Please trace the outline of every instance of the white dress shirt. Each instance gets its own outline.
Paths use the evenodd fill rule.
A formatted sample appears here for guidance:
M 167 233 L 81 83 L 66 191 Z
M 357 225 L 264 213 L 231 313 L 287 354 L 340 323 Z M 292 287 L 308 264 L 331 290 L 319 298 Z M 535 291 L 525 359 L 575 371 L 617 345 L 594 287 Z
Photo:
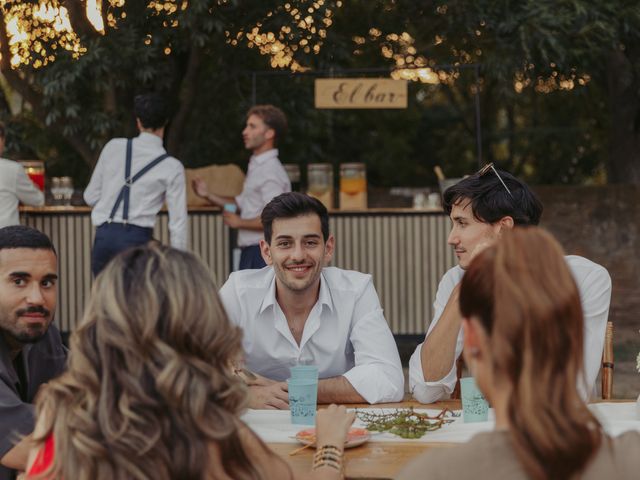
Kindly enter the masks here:
M 139 178 L 131 187 L 130 192 L 129 213 L 128 222 L 141 227 L 153 228 L 156 221 L 156 215 L 166 201 L 169 214 L 169 222 L 170 240 L 173 247 L 185 250 L 187 246 L 188 218 L 186 204 L 185 175 L 183 164 L 173 157 L 168 157 Z M 124 183 L 127 138 L 116 138 L 108 142 L 102 150 L 88 186 L 84 192 L 84 198 L 87 204 L 93 207 L 91 218 L 94 225 L 98 226 L 108 221 L 109 217 Z M 156 158 L 166 152 L 161 138 L 153 134 L 143 132 L 132 141 L 132 152 L 131 175 L 133 176 Z M 122 201 L 112 221 L 122 223 L 123 203 Z
M 252 156 L 250 160 L 242 192 L 235 199 L 240 211 L 240 218 L 245 219 L 252 219 L 260 216 L 264 207 L 275 197 L 282 193 L 291 192 L 291 185 L 287 173 L 278 158 L 278 149 L 272 149 L 258 155 Z M 258 244 L 263 237 L 263 232 L 243 229 L 239 229 L 237 241 L 239 247 L 245 247 Z
M 564 257 L 572 273 L 580 294 L 584 318 L 584 382 L 578 380 L 578 387 L 584 399 L 588 400 L 593 391 L 600 368 L 611 296 L 611 279 L 605 268 L 583 257 L 571 255 Z M 438 381 L 426 382 L 424 378 L 421 360 L 421 349 L 423 344 L 419 344 L 409 361 L 409 379 L 411 391 L 416 399 L 423 403 L 431 403 L 442 399 L 453 392 L 457 379 L 457 372 L 455 361 L 447 375 Z M 463 277 L 465 271 L 457 265 L 444 275 L 439 285 L 434 304 L 435 315 L 428 329 L 426 336 L 427 338 L 439 320 L 453 290 Z M 463 348 L 463 331 L 461 328 L 457 338 L 455 350 L 455 359 L 461 355 Z
M 282 310 L 276 300 L 275 274 L 272 266 L 257 270 L 233 272 L 219 293 L 231 321 L 244 329 L 243 344 L 246 364 L 249 369 L 273 380 L 282 381 L 290 377 L 290 368 L 300 362 L 318 365 L 320 379 L 343 375 L 361 396 L 369 403 L 401 401 L 404 393 L 404 378 L 396 344 L 384 316 L 370 275 L 330 267 L 324 268 L 321 277 L 319 296 L 306 321 L 299 346 L 294 339 Z
M 40 206 L 44 204 L 44 195 L 36 186 L 26 174 L 24 168 L 20 163 L 6 159 L 0 158 L 0 228 L 12 225 L 19 225 L 19 217 L 18 206 L 19 202 L 29 205 L 36 206 Z

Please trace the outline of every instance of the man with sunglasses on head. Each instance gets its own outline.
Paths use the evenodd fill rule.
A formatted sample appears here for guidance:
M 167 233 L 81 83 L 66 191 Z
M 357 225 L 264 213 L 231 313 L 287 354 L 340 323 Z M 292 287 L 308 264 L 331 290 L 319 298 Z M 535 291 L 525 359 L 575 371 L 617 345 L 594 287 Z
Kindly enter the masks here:
M 446 272 L 439 284 L 434 303 L 434 316 L 429 326 L 424 342 L 417 347 L 410 360 L 409 369 L 409 381 L 412 394 L 421 403 L 431 403 L 447 397 L 453 392 L 457 379 L 456 361 L 461 355 L 463 346 L 462 319 L 458 306 L 459 286 L 465 270 L 478 252 L 498 239 L 502 233 L 517 226 L 538 225 L 544 207 L 527 185 L 507 172 L 495 169 L 490 163 L 477 173 L 464 179 L 444 192 L 444 209 L 450 216 L 452 224 L 448 242 L 453 248 L 459 264 Z M 585 347 L 584 379 L 578 379 L 580 390 L 587 400 L 593 390 L 600 366 L 611 295 L 611 279 L 605 268 L 582 257 L 571 255 L 565 257 L 580 291 L 585 323 Z

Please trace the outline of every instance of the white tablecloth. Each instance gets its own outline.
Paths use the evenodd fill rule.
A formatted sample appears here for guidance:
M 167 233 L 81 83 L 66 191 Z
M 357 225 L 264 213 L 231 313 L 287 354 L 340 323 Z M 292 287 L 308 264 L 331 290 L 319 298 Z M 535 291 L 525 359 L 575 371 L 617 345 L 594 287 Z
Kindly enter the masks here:
M 266 443 L 297 443 L 294 437 L 297 432 L 313 426 L 291 425 L 289 410 L 248 410 L 241 419 Z M 421 442 L 432 443 L 436 442 L 457 443 L 463 443 L 469 441 L 476 433 L 493 430 L 494 426 L 493 411 L 490 410 L 489 421 L 476 423 L 464 423 L 462 416 L 455 418 L 453 422 L 445 425 L 441 429 L 426 433 L 421 439 L 405 439 L 389 433 L 382 433 L 372 432 L 371 442 Z M 601 422 L 606 432 L 613 436 L 629 430 L 640 430 L 640 421 L 636 420 L 635 413 L 635 403 L 599 403 L 590 405 L 591 410 Z M 415 409 L 416 412 L 427 413 L 433 415 L 438 414 L 439 410 Z M 370 412 L 391 411 L 394 409 L 382 409 L 372 408 L 358 410 Z M 359 419 L 353 425 L 360 428 L 365 426 Z
M 636 412 L 636 402 L 625 402 L 623 403 L 596 403 L 589 405 L 592 412 L 598 419 L 607 433 L 612 436 L 616 436 L 626 431 L 633 430 L 640 431 L 640 420 L 637 419 Z
M 294 425 L 290 423 L 290 414 L 288 410 L 249 410 L 242 418 L 245 423 L 264 441 L 268 443 L 297 443 L 294 437 L 298 431 L 313 427 L 312 426 Z M 462 443 L 467 441 L 478 432 L 493 430 L 494 421 L 464 424 L 461 416 L 453 419 L 452 423 L 446 424 L 439 430 L 428 432 L 420 439 L 405 439 L 393 434 L 372 432 L 371 442 L 449 442 Z M 369 409 L 357 409 L 366 412 L 392 412 L 394 409 L 386 409 L 373 408 Z M 417 412 L 433 415 L 439 414 L 440 410 L 413 409 Z M 360 427 L 366 426 L 357 418 L 353 426 Z M 492 418 L 492 410 L 489 417 Z

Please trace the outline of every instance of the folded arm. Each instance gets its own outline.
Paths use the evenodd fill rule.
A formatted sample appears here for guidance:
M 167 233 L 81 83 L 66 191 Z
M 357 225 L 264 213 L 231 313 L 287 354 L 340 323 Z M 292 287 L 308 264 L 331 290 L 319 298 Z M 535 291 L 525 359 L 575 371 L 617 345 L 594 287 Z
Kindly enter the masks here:
M 344 374 L 343 376 L 358 394 L 368 403 L 375 403 L 401 401 L 404 396 L 404 376 L 396 344 L 380 305 L 379 300 L 372 283 L 368 282 L 361 296 L 356 303 L 353 314 L 354 320 L 349 340 L 353 346 L 355 362 L 355 366 Z
M 320 380 L 318 383 L 318 403 L 326 404 L 335 403 L 366 403 L 367 401 L 351 384 L 344 376 L 339 376 Z
M 459 283 L 454 289 L 446 304 L 442 314 L 434 327 L 427 335 L 421 349 L 421 359 L 424 381 L 429 382 L 437 381 L 445 377 L 455 363 L 456 359 L 456 344 L 462 323 L 462 316 L 460 312 L 458 303 L 459 297 Z
M 432 403 L 446 397 L 453 391 L 457 378 L 457 372 L 455 363 L 462 351 L 461 315 L 458 308 L 459 288 L 459 271 L 452 269 L 443 278 L 439 285 L 434 304 L 434 317 L 430 325 L 424 342 L 417 347 L 409 362 L 409 373 L 410 389 L 415 399 L 422 403 Z

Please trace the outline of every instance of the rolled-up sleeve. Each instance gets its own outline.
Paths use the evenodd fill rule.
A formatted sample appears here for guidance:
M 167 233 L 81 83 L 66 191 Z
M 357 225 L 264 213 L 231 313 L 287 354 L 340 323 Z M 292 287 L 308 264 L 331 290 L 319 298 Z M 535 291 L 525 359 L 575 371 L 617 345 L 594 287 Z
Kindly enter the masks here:
M 396 344 L 380 305 L 378 297 L 370 280 L 366 286 L 362 295 L 357 302 L 354 311 L 354 321 L 350 337 L 351 343 L 354 349 L 355 366 L 344 374 L 346 378 L 360 395 L 369 403 L 393 402 L 401 401 L 404 395 L 404 377 Z
M 457 369 L 455 364 L 446 376 L 437 381 L 425 381 L 422 367 L 421 356 L 421 350 L 424 343 L 420 343 L 410 358 L 409 367 L 409 381 L 412 394 L 415 399 L 422 403 L 432 403 L 440 400 L 451 394 L 455 386 L 457 379 Z
M 410 390 L 414 398 L 421 403 L 432 403 L 443 399 L 453 392 L 457 379 L 457 370 L 455 361 L 450 370 L 442 379 L 435 381 L 425 381 L 422 363 L 421 354 L 424 343 L 419 344 L 409 360 L 409 380 Z M 437 324 L 452 293 L 462 275 L 455 267 L 446 273 L 439 284 L 434 303 L 434 316 L 429 326 L 425 340 Z M 455 359 L 462 353 L 463 343 L 463 335 L 461 329 L 457 338 L 455 350 Z

